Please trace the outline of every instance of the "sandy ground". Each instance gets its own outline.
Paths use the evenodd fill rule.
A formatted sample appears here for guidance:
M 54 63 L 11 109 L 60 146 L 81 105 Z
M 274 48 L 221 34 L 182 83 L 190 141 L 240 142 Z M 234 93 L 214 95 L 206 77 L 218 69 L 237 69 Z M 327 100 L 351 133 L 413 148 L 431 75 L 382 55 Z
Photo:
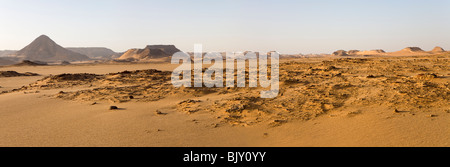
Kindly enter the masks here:
M 167 147 L 180 146 L 216 146 L 221 147 L 240 146 L 313 146 L 317 147 L 340 146 L 450 146 L 450 106 L 446 95 L 440 102 L 429 103 L 436 106 L 425 107 L 426 109 L 415 109 L 413 104 L 403 105 L 391 102 L 389 106 L 384 103 L 366 105 L 350 98 L 340 107 L 320 111 L 320 113 L 308 118 L 279 111 L 278 115 L 285 117 L 288 122 L 277 126 L 271 124 L 273 115 L 254 116 L 263 120 L 257 123 L 226 121 L 217 118 L 227 116 L 221 107 L 214 108 L 213 102 L 235 103 L 228 100 L 236 94 L 231 93 L 222 95 L 215 93 L 207 94 L 197 97 L 192 93 L 178 93 L 168 94 L 156 101 L 135 101 L 117 102 L 97 99 L 98 94 L 86 94 L 91 100 L 84 100 L 70 93 L 63 95 L 61 99 L 55 96 L 61 91 L 74 92 L 91 88 L 85 85 L 71 87 L 60 87 L 49 89 L 36 88 L 0 94 L 0 146 L 136 146 Z M 47 76 L 65 73 L 85 73 L 104 74 L 135 70 L 154 69 L 169 71 L 178 66 L 167 64 L 118 64 L 114 65 L 79 65 L 23 67 L 1 67 L 0 71 L 34 72 L 43 76 L 0 78 L 0 92 L 15 89 L 34 83 Z M 187 108 L 194 108 L 197 106 L 179 106 L 186 98 L 202 101 L 199 111 L 194 113 L 182 112 Z M 441 77 L 432 81 L 438 83 L 449 82 L 449 71 L 439 71 Z M 319 63 L 325 60 L 329 61 L 334 59 L 295 59 L 299 63 Z M 294 96 L 295 87 L 291 86 L 280 98 Z M 374 95 L 355 92 L 359 95 L 369 99 Z M 442 58 L 447 60 L 442 68 L 448 69 L 448 56 Z M 119 110 L 108 110 L 111 105 L 119 106 Z M 412 76 L 418 75 L 416 71 L 405 71 Z M 381 89 L 375 86 L 360 90 Z M 101 87 L 104 83 L 94 83 L 94 87 Z M 241 118 L 245 120 L 253 114 L 249 113 Z M 395 113 L 393 107 L 402 110 Z M 392 58 L 375 58 L 387 60 Z M 448 87 L 443 94 L 449 92 Z M 303 69 L 308 73 L 308 67 Z M 254 105 L 261 104 L 255 101 Z

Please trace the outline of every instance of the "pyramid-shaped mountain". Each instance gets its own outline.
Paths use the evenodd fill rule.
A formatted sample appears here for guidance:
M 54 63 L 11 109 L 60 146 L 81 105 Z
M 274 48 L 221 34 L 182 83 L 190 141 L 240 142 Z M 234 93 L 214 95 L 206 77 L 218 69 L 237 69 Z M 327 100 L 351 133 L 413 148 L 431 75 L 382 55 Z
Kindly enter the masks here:
M 56 43 L 46 35 L 42 35 L 36 39 L 30 44 L 21 50 L 13 54 L 20 59 L 24 60 L 41 61 L 49 62 L 62 61 L 80 61 L 89 60 L 88 56 L 78 53 L 74 52 L 64 48 Z
M 431 52 L 436 53 L 445 52 L 445 51 L 442 47 L 438 47 L 438 46 L 434 48 Z

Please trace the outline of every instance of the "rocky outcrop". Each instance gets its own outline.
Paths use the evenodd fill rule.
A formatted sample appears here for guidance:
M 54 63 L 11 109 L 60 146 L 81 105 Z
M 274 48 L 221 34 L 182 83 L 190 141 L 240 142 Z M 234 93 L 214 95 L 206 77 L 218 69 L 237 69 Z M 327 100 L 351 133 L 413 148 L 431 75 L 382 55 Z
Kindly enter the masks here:
M 408 47 L 402 50 L 402 51 L 415 53 L 416 52 L 423 52 L 425 51 L 418 47 Z
M 144 60 L 161 59 L 165 59 L 170 60 L 173 54 L 174 54 L 180 51 L 180 50 L 173 45 L 149 45 L 143 49 L 131 49 L 124 53 L 124 54 L 117 59 L 122 60 L 130 60 L 139 61 Z
M 3 77 L 12 77 L 27 76 L 38 76 L 39 74 L 28 72 L 23 73 L 19 73 L 15 71 L 0 71 L 0 78 Z
M 180 51 L 180 50 L 173 45 L 148 45 L 146 48 L 142 49 L 131 49 L 126 52 L 119 58 L 117 59 L 122 60 L 132 60 L 139 61 L 143 60 L 162 59 L 160 58 L 170 59 L 172 55 Z
M 15 66 L 44 66 L 48 65 L 47 63 L 43 62 L 37 61 L 23 60 L 22 62 L 14 65 Z
M 336 51 L 331 55 L 336 56 L 349 56 L 347 52 L 344 50 L 339 50 L 337 51 Z

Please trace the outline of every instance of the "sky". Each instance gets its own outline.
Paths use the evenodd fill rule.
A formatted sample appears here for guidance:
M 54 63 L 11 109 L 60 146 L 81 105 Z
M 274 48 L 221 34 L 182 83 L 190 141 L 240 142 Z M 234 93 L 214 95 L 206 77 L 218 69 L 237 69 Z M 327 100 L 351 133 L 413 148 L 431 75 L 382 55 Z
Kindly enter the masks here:
M 193 51 L 195 44 L 203 44 L 204 51 L 256 51 L 265 52 L 275 50 L 281 53 L 295 54 L 300 53 L 329 53 L 341 49 L 348 50 L 355 49 L 362 50 L 383 49 L 387 51 L 395 51 L 411 46 L 417 46 L 430 51 L 435 45 L 450 50 L 450 0 L 308 0 L 144 0 L 0 0 L 0 50 L 19 50 L 44 33 L 64 47 L 106 47 L 120 53 L 131 48 L 143 48 L 147 45 L 158 44 L 173 44 L 183 51 Z

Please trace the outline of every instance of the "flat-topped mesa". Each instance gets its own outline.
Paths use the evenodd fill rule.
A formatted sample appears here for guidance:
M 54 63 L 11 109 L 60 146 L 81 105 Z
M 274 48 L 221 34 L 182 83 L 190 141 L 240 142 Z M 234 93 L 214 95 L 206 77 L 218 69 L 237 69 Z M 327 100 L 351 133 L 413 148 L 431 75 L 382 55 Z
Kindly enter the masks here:
M 431 52 L 436 53 L 446 52 L 442 47 L 438 47 L 438 46 L 434 48 Z
M 173 54 L 174 54 L 181 51 L 173 45 L 149 45 L 142 49 L 130 49 L 117 59 L 122 60 L 129 60 L 131 59 L 135 61 L 147 60 L 158 59 L 164 58 L 169 60 Z
M 154 49 L 161 50 L 167 54 L 171 56 L 176 53 L 181 51 L 173 45 L 147 45 L 145 49 L 150 49 L 150 50 Z
M 401 51 L 412 52 L 425 52 L 425 51 L 418 47 L 408 47 L 404 49 Z

